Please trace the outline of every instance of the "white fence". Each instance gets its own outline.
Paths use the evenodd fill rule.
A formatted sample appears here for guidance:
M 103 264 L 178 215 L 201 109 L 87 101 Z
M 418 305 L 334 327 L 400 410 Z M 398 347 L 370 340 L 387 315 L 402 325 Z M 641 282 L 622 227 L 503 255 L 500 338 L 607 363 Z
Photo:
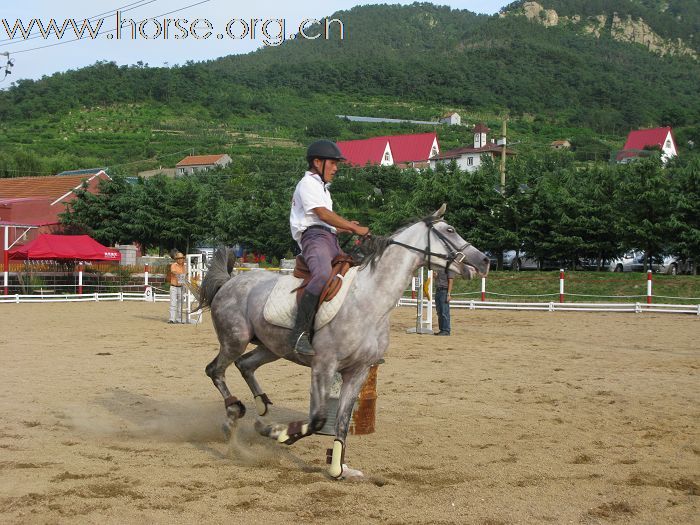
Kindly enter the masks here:
M 68 302 L 79 302 L 130 301 L 169 302 L 169 294 L 161 294 L 155 293 L 149 296 L 143 293 L 119 292 L 115 293 L 65 294 L 57 295 L 40 295 L 36 294 L 26 295 L 19 294 L 9 295 L 0 295 L 0 303 L 45 303 Z
M 478 310 L 476 309 L 507 310 L 558 311 L 611 312 L 622 312 L 641 313 L 645 312 L 694 314 L 700 316 L 700 304 L 694 305 L 653 304 L 641 303 L 577 303 L 555 302 L 514 302 L 494 301 L 456 300 L 452 299 L 450 303 L 450 308 Z M 404 306 L 417 307 L 417 299 L 407 298 L 401 298 L 396 306 Z

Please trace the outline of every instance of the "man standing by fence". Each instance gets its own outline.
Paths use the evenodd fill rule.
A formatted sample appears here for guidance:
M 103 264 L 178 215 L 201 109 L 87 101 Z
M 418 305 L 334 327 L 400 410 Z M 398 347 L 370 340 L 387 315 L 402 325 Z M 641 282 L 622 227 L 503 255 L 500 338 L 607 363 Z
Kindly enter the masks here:
M 449 336 L 451 331 L 450 316 L 450 305 L 451 295 L 455 274 L 454 272 L 444 269 L 436 270 L 436 285 L 435 302 L 438 319 L 439 332 L 433 335 L 445 336 Z
M 182 316 L 182 307 L 183 295 L 182 295 L 184 280 L 186 276 L 185 257 L 181 252 L 177 252 L 174 258 L 175 262 L 170 265 L 168 273 L 168 279 L 170 286 L 170 297 L 169 324 L 184 323 Z

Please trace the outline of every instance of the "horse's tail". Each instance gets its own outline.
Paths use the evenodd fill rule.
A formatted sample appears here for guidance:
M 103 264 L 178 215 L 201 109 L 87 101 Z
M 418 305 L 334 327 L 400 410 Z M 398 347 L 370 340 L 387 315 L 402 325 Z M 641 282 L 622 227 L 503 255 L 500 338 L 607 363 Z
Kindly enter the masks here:
M 219 290 L 231 277 L 231 272 L 234 266 L 235 258 L 233 251 L 227 248 L 218 248 L 215 252 L 206 274 L 201 284 L 199 292 L 199 302 L 198 309 L 203 309 L 210 306 L 216 294 Z

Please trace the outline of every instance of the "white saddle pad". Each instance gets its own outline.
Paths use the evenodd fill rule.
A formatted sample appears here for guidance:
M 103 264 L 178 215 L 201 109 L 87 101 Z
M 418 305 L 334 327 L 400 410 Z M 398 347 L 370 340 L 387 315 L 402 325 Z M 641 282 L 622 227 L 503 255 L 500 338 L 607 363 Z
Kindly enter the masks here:
M 267 322 L 280 327 L 293 328 L 297 313 L 296 294 L 295 290 L 304 281 L 291 275 L 286 275 L 279 278 L 264 307 L 264 317 Z M 351 267 L 344 277 L 342 286 L 335 297 L 331 301 L 322 303 L 315 317 L 315 330 L 319 330 L 334 318 L 345 299 L 356 275 L 358 267 Z

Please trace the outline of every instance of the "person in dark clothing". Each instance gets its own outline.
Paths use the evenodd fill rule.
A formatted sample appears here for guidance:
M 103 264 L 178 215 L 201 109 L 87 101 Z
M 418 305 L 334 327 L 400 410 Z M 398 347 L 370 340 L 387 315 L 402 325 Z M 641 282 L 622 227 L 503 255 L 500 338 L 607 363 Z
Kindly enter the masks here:
M 302 249 L 302 254 L 311 273 L 311 279 L 305 288 L 299 304 L 294 328 L 290 337 L 290 343 L 298 354 L 306 356 L 313 356 L 314 352 L 309 339 L 320 294 L 331 273 L 331 260 L 342 252 L 337 240 L 337 232 L 347 232 L 359 235 L 368 235 L 369 229 L 355 221 L 349 221 L 332 211 L 333 204 L 328 187 L 332 181 L 337 170 L 339 162 L 345 160 L 339 148 L 333 141 L 319 140 L 309 146 L 307 152 L 308 169 L 297 185 L 293 196 L 290 217 L 290 226 L 292 235 Z
M 444 269 L 440 269 L 435 272 L 436 286 L 435 301 L 437 314 L 438 318 L 439 332 L 434 334 L 440 336 L 449 336 L 451 331 L 450 314 L 450 306 L 451 296 L 455 273 Z

